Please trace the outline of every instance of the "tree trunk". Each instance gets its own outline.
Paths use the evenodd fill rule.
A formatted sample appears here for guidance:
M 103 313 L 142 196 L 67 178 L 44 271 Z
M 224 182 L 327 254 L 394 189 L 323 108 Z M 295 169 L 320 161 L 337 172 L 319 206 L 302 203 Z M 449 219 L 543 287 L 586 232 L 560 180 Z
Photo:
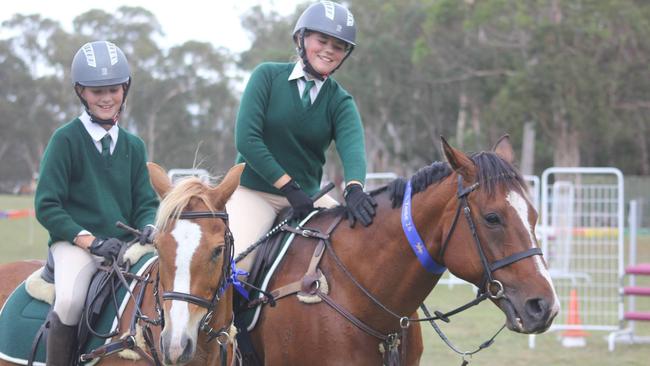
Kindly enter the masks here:
M 466 94 L 464 90 L 462 90 L 459 95 L 459 110 L 457 122 L 457 129 L 456 133 L 457 143 L 457 148 L 463 151 L 464 139 L 464 132 L 466 127 L 467 121 L 467 111 L 468 99 Z
M 638 112 L 637 117 L 638 132 L 636 139 L 638 146 L 640 154 L 639 158 L 640 164 L 640 175 L 650 175 L 650 156 L 648 146 L 647 136 L 650 131 L 646 131 L 647 128 L 641 115 Z
M 481 120 L 481 110 L 479 105 L 475 98 L 470 99 L 471 115 L 471 124 L 472 128 L 475 138 L 476 149 L 479 150 L 483 145 L 480 122 Z
M 579 142 L 578 137 L 578 132 L 571 127 L 562 110 L 553 110 L 553 118 L 557 133 L 555 134 L 556 138 L 554 145 L 554 165 L 560 167 L 575 167 L 580 166 L 580 159 L 578 146 Z
M 530 175 L 534 174 L 534 163 L 535 141 L 535 131 L 533 122 L 529 121 L 524 124 L 523 138 L 522 145 L 521 172 L 521 173 L 525 175 Z

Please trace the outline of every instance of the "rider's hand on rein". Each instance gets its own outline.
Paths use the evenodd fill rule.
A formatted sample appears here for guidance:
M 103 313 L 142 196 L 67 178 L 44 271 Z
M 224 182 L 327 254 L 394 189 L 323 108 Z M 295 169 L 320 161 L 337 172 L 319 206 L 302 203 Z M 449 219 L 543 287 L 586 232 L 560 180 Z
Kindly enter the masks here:
M 89 248 L 89 250 L 92 254 L 103 257 L 109 262 L 111 262 L 115 260 L 119 254 L 121 249 L 124 244 L 121 240 L 114 238 L 95 238 L 95 239 Z
M 157 230 L 157 228 L 153 225 L 149 224 L 140 230 L 139 241 L 141 245 L 149 244 L 153 244 L 153 241 L 155 237 Z

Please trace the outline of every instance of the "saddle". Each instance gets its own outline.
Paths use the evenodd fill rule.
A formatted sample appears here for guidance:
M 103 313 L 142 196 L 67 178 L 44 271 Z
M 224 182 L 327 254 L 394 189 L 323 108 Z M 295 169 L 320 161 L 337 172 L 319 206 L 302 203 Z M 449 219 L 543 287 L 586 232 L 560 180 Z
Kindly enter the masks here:
M 50 304 L 31 296 L 24 281 L 11 295 L 0 312 L 0 359 L 16 363 L 28 364 L 31 357 L 34 362 L 45 363 L 45 343 L 41 336 L 44 330 L 45 321 L 50 310 Z M 77 347 L 78 355 L 91 351 L 107 343 L 115 333 L 121 313 L 130 297 L 124 286 L 118 285 L 116 277 L 105 271 L 98 271 L 91 283 L 85 304 L 85 308 L 78 328 Z M 146 253 L 134 265 L 124 268 L 130 273 L 139 275 L 149 268 L 156 259 L 155 253 Z M 111 301 L 114 306 L 108 306 Z
M 267 286 L 275 271 L 290 246 L 295 235 L 310 237 L 321 241 L 329 239 L 329 233 L 324 234 L 316 229 L 310 229 L 304 226 L 318 211 L 314 211 L 309 215 L 298 225 L 287 220 L 289 212 L 283 211 L 277 218 L 272 230 L 266 236 L 265 241 L 261 242 L 258 254 L 254 260 L 248 280 L 249 299 L 243 299 L 238 293 L 235 297 L 234 307 L 235 315 L 235 323 L 238 329 L 237 340 L 244 365 L 261 365 L 260 360 L 253 347 L 249 332 L 253 329 L 258 319 L 263 305 L 268 304 L 274 307 L 276 299 L 295 294 L 299 300 L 305 303 L 313 303 L 321 300 L 315 299 L 310 292 L 312 284 L 316 281 L 322 283 L 320 290 L 325 293 L 329 291 L 326 279 L 316 268 L 323 251 L 323 244 L 318 244 L 304 277 L 300 280 L 267 293 Z
M 279 253 L 283 243 L 287 238 L 287 233 L 279 230 L 267 237 L 257 250 L 257 254 L 254 260 L 248 277 L 249 289 L 250 291 L 254 291 L 254 288 L 261 288 L 265 276 L 269 271 Z M 283 222 L 289 222 L 292 208 L 288 207 L 280 211 L 272 227 L 276 227 Z M 253 295 L 251 298 L 255 298 Z

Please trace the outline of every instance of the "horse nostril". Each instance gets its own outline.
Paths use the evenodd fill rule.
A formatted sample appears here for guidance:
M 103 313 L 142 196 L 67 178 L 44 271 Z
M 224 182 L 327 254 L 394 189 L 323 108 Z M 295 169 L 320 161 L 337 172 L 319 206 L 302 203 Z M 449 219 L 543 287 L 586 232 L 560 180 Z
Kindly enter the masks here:
M 547 303 L 544 299 L 538 298 L 533 298 L 535 299 L 530 299 L 526 301 L 525 308 L 527 314 L 534 319 L 540 320 L 545 318 L 549 311 L 549 307 Z
M 179 359 L 180 364 L 181 363 L 185 363 L 190 361 L 193 357 L 193 343 L 191 338 L 185 336 L 184 335 L 181 343 L 182 347 L 184 342 L 183 352 Z

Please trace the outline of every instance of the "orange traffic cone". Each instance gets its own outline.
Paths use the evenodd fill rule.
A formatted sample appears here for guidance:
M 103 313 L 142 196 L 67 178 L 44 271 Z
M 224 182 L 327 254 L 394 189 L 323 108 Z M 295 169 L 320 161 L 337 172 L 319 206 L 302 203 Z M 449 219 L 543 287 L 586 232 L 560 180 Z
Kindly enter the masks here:
M 576 289 L 572 289 L 570 292 L 569 306 L 568 321 L 568 325 L 573 327 L 565 331 L 561 334 L 562 340 L 562 345 L 565 347 L 582 347 L 586 346 L 586 338 L 587 334 L 581 327 L 581 321 L 579 313 L 579 301 Z

